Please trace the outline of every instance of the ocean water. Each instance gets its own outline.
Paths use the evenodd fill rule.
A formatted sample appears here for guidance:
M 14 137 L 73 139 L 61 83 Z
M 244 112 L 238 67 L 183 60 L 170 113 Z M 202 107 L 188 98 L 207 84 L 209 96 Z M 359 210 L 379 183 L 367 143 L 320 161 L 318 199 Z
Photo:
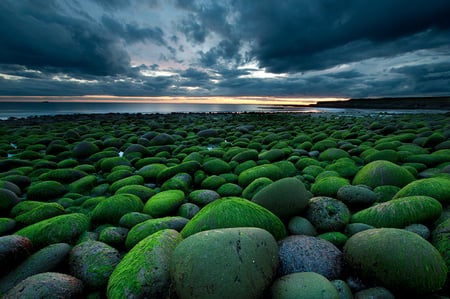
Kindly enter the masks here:
M 276 106 L 232 104 L 191 104 L 149 103 L 102 103 L 60 102 L 0 102 L 0 120 L 5 120 L 9 118 L 20 118 L 33 116 L 56 115 L 79 114 L 131 113 L 152 114 L 189 113 L 229 113 L 262 112 L 266 113 L 277 112 L 316 113 L 339 113 L 355 115 L 362 114 L 387 113 L 391 114 L 404 113 L 439 113 L 444 111 L 432 110 L 386 110 L 331 108 Z

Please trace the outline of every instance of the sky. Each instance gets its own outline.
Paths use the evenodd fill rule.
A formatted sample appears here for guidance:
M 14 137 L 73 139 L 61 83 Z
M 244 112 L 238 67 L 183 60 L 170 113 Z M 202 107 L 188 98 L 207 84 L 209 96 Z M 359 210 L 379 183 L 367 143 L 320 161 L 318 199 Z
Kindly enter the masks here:
M 324 98 L 328 97 L 351 98 L 425 96 L 449 96 L 450 89 L 450 1 L 445 0 L 162 0 L 0 0 L 0 96 L 79 96 L 86 95 L 200 97 L 218 96 L 239 97 Z

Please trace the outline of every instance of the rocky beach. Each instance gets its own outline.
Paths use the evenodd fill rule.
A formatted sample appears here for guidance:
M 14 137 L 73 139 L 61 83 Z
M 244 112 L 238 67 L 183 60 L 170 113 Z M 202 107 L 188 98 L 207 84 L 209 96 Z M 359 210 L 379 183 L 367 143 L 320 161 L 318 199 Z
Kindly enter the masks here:
M 0 120 L 0 298 L 38 297 L 94 298 L 289 298 L 301 288 L 302 298 L 417 298 L 448 298 L 450 256 L 450 115 L 446 113 L 421 113 L 419 109 L 448 109 L 448 100 L 422 106 L 413 114 L 368 113 L 361 115 L 322 113 L 210 113 L 58 115 Z

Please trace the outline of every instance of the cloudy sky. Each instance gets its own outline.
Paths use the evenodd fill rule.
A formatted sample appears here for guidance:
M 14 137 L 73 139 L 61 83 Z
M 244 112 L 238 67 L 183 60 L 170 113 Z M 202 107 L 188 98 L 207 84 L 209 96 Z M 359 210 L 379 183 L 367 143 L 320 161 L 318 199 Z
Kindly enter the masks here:
M 424 96 L 449 95 L 450 88 L 450 1 L 445 0 L 172 0 L 0 0 L 0 95 L 80 95 L 155 96 L 212 96 L 339 97 Z

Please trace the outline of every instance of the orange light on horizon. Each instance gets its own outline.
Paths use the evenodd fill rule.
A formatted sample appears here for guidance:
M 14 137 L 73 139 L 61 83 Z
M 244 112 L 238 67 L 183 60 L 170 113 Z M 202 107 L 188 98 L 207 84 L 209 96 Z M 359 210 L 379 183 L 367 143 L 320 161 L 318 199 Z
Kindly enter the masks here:
M 150 96 L 124 96 L 102 95 L 84 95 L 82 96 L 0 96 L 0 102 L 53 102 L 57 103 L 66 102 L 104 103 L 140 103 L 183 104 L 226 104 L 271 105 L 309 105 L 324 101 L 344 101 L 348 98 L 338 98 L 334 97 L 320 98 L 293 97 L 257 96 Z

